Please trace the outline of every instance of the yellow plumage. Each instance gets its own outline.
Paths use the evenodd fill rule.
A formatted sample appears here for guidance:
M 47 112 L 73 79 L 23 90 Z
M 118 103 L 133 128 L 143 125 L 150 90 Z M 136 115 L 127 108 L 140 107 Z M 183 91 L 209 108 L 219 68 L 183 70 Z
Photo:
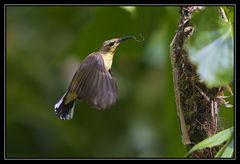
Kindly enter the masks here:
M 109 53 L 102 54 L 102 55 L 104 62 L 104 63 L 106 70 L 109 70 L 111 68 L 113 59 L 113 54 L 115 54 L 111 52 Z

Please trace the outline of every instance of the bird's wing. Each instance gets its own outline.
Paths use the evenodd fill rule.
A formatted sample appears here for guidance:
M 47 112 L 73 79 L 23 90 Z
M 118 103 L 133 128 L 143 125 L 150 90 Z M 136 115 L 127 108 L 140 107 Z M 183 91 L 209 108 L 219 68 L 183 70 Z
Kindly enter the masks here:
M 79 68 L 76 72 L 69 87 L 69 91 L 72 92 L 76 92 L 80 100 L 84 100 L 97 109 L 104 109 L 110 106 L 116 102 L 117 94 L 117 86 L 115 81 L 112 77 L 111 73 L 105 68 L 103 59 L 101 55 L 97 53 L 92 53 L 82 62 Z

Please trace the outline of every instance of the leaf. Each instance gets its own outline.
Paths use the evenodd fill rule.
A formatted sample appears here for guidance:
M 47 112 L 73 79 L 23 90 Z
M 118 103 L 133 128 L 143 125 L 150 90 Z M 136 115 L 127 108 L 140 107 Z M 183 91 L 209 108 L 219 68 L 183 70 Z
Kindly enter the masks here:
M 233 136 L 233 127 L 232 127 L 230 128 L 229 128 L 219 132 L 216 134 L 200 142 L 194 146 L 192 148 L 187 154 L 186 156 L 187 156 L 193 152 L 197 150 L 201 150 L 205 148 L 209 148 L 219 145 L 228 140 Z
M 212 87 L 223 86 L 229 84 L 233 79 L 233 51 L 234 53 L 233 45 L 233 41 L 231 24 L 229 22 L 228 25 L 228 29 L 226 32 L 216 39 L 202 48 L 198 50 L 194 49 L 194 45 L 189 48 L 190 55 L 190 59 L 193 63 L 197 65 L 197 71 L 202 81 L 205 82 L 208 87 Z M 208 36 L 207 35 L 211 37 L 212 33 L 207 32 L 209 33 L 204 35 Z M 219 29 L 219 31 L 223 30 L 225 29 Z
M 215 156 L 215 158 L 220 158 L 222 155 L 228 144 L 228 141 L 217 153 Z
M 232 27 L 234 27 L 234 7 L 232 6 L 224 6 L 223 8 L 227 16 L 228 20 L 232 23 Z
M 122 6 L 119 8 L 121 8 L 126 11 L 130 13 L 132 18 L 135 18 L 137 15 L 137 11 L 135 6 Z
M 234 150 L 233 147 L 233 137 L 230 143 L 229 141 L 229 143 L 223 153 L 221 157 L 224 158 L 231 158 L 233 155 Z
M 218 152 L 215 156 L 215 158 L 231 158 L 233 155 L 233 138 L 227 142 Z

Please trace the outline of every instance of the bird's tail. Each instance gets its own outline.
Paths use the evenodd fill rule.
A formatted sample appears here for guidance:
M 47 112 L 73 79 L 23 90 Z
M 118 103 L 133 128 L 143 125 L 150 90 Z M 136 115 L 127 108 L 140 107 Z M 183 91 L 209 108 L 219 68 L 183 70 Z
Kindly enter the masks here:
M 67 94 L 66 92 L 61 99 L 55 104 L 55 107 L 54 105 L 56 115 L 60 118 L 58 119 L 64 120 L 68 120 L 72 119 L 74 110 L 75 102 L 75 100 L 72 101 L 66 104 L 64 103 L 65 101 L 65 97 Z

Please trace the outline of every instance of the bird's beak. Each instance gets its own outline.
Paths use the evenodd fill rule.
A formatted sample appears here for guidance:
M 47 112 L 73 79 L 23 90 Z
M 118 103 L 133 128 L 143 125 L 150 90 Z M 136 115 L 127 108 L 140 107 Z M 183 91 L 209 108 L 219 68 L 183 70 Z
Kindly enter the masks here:
M 119 38 L 118 41 L 119 43 L 126 40 L 132 39 L 136 39 L 135 36 L 124 36 L 126 37 Z

